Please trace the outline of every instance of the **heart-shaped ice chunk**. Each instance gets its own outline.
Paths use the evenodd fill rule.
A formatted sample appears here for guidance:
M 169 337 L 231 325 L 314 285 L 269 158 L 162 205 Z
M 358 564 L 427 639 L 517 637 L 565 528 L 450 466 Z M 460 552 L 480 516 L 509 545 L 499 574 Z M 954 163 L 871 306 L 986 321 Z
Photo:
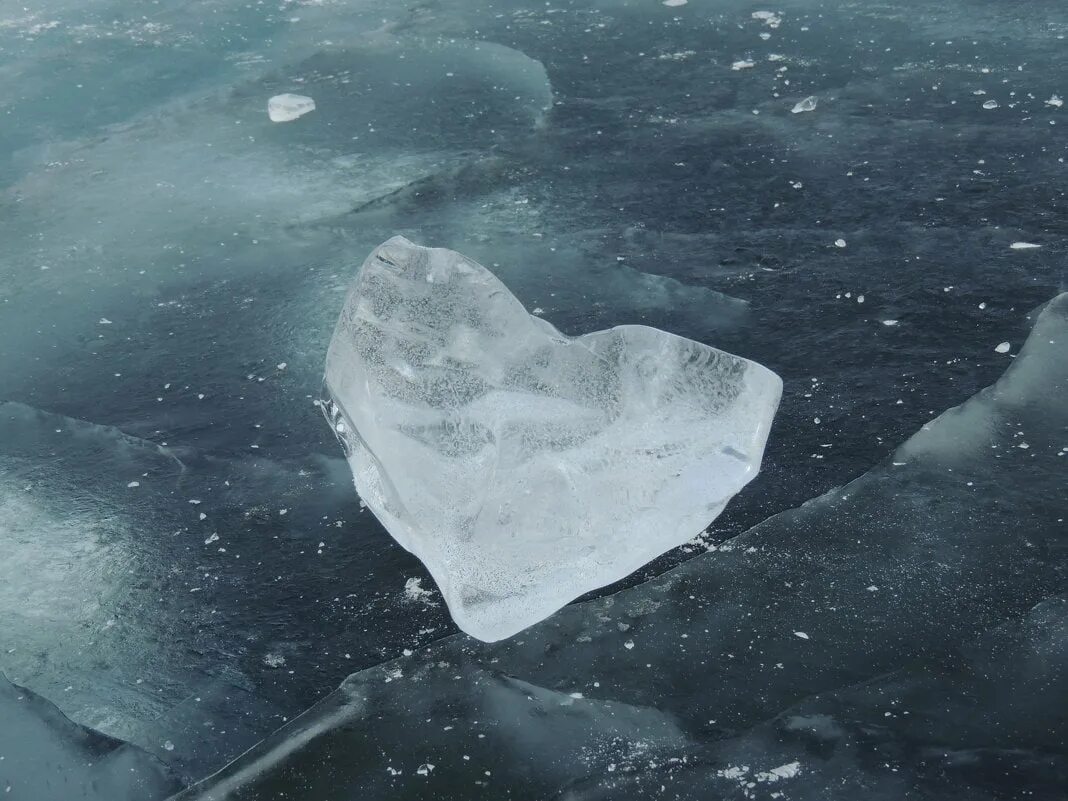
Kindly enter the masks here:
M 489 270 L 453 251 L 419 246 L 395 236 L 372 252 L 356 276 L 329 347 L 325 379 L 330 419 L 346 447 L 358 493 L 393 537 L 422 560 L 437 583 L 459 628 L 487 642 L 505 638 L 543 619 L 579 595 L 617 581 L 655 557 L 699 534 L 757 472 L 781 391 L 780 377 L 756 363 L 650 327 L 627 325 L 570 338 L 527 310 Z

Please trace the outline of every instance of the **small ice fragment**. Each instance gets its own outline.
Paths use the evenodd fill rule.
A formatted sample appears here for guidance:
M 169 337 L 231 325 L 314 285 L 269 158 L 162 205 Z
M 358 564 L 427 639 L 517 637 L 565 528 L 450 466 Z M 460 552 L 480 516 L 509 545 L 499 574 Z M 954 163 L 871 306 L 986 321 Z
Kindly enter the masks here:
M 166 739 L 162 745 L 163 749 L 167 751 L 173 751 L 175 747 L 172 741 Z
M 430 763 L 424 763 L 417 768 L 416 773 L 422 776 L 428 776 L 430 772 L 434 770 L 435 765 Z M 665 0 L 665 4 L 668 5 L 684 4 L 688 0 Z
M 846 240 L 841 238 L 837 238 L 834 243 L 835 247 L 841 248 L 845 248 L 847 245 Z
M 273 668 L 278 668 L 285 665 L 285 657 L 279 654 L 269 653 L 263 657 L 263 663 L 267 666 Z
M 287 365 L 287 363 L 286 362 L 282 362 L 275 366 L 278 370 L 282 370 L 286 369 Z
M 98 322 L 98 324 L 105 325 L 111 325 L 112 323 L 113 322 L 105 317 L 102 317 Z
M 982 105 L 983 108 L 989 110 L 998 108 L 999 104 L 996 100 L 991 99 L 984 102 Z
M 795 631 L 794 634 L 796 637 L 807 640 L 811 638 L 809 636 L 807 633 L 800 631 Z
M 1019 241 L 1011 243 L 1010 248 L 1014 250 L 1036 249 L 1041 248 L 1041 244 Z
M 132 488 L 139 487 L 140 485 L 138 481 L 130 481 L 127 485 L 128 488 Z
M 629 639 L 624 642 L 624 647 L 628 650 L 634 649 L 635 645 L 634 640 Z
M 875 585 L 871 585 L 866 588 L 866 590 L 870 592 L 874 592 L 878 591 L 878 587 Z
M 857 304 L 863 304 L 865 301 L 865 297 L 863 294 L 859 294 L 856 299 Z
M 887 319 L 881 321 L 884 326 L 892 327 L 898 325 L 899 321 L 895 319 Z
M 731 69 L 735 71 L 739 71 L 745 69 L 753 68 L 756 64 L 751 60 L 739 60 L 732 63 Z
M 271 122 L 287 122 L 295 120 L 316 109 L 315 103 L 312 98 L 294 94 L 286 93 L 269 98 L 268 104 L 268 114 Z
M 204 540 L 204 544 L 207 545 L 214 543 L 220 539 L 218 533 L 212 533 L 209 537 Z
M 782 20 L 780 16 L 775 12 L 762 10 L 752 12 L 751 19 L 763 21 L 768 26 L 774 28 L 778 28 Z
M 1002 342 L 997 345 L 994 350 L 1000 354 L 1008 353 L 1011 348 L 1011 343 L 1007 342 Z
M 203 521 L 204 520 L 205 520 L 207 516 L 205 513 L 201 512 L 200 514 L 199 512 L 199 520 Z
M 987 305 L 986 302 L 980 302 L 978 306 L 979 309 L 981 310 L 985 309 Z
M 815 110 L 819 99 L 815 96 L 809 96 L 797 103 L 792 109 L 792 113 L 798 114 L 796 113 L 809 112 Z
M 404 591 L 406 600 L 410 601 L 414 601 L 431 596 L 432 592 L 421 587 L 422 578 L 410 578 L 406 580 Z
M 1045 105 L 1056 108 L 1059 108 L 1063 106 L 1063 100 L 1059 95 L 1053 94 L 1049 99 L 1045 101 Z

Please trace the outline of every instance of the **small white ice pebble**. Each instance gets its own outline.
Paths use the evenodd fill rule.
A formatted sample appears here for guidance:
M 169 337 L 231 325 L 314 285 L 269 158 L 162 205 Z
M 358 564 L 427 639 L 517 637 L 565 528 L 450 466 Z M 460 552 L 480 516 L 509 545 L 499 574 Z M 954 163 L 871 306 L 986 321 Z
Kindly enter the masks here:
M 312 98 L 300 95 L 286 93 L 269 98 L 268 104 L 268 114 L 271 122 L 287 122 L 295 120 L 316 109 L 315 103 Z
M 841 238 L 837 238 L 834 243 L 835 247 L 841 248 L 845 248 L 847 245 L 847 241 Z
M 881 321 L 884 326 L 892 327 L 898 325 L 899 321 L 895 319 L 887 319 Z
M 1006 341 L 998 344 L 995 348 L 995 352 L 1002 354 L 1010 352 L 1011 347 L 1010 343 Z
M 662 4 L 667 7 L 679 7 L 687 4 L 688 0 L 662 0 Z
M 985 109 L 990 110 L 998 108 L 999 104 L 996 100 L 991 99 L 984 102 L 981 106 Z
M 1056 108 L 1059 108 L 1063 106 L 1063 99 L 1054 93 L 1049 99 L 1045 101 L 1045 105 Z
M 756 64 L 751 60 L 739 60 L 732 63 L 731 68 L 734 71 L 738 71 L 753 68 Z
M 1010 246 L 1011 249 L 1018 250 L 1033 249 L 1037 249 L 1041 247 L 1041 245 L 1034 243 L 1019 241 L 1013 242 Z
M 816 109 L 818 102 L 818 98 L 815 96 L 809 96 L 797 103 L 792 109 L 792 113 L 797 114 L 797 113 L 810 112 Z
M 128 488 L 132 488 L 139 487 L 140 485 L 138 481 L 130 481 L 127 485 Z
M 796 637 L 807 640 L 811 638 L 809 636 L 807 633 L 800 631 L 795 631 L 794 634 Z

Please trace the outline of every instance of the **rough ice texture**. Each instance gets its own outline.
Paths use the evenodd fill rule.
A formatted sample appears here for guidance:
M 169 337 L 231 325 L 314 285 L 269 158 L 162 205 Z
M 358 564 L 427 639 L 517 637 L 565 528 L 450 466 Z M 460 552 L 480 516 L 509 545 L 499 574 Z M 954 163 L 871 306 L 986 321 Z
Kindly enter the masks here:
M 312 98 L 300 95 L 286 93 L 269 98 L 268 104 L 268 112 L 270 120 L 274 122 L 287 122 L 295 120 L 316 109 L 315 102 Z
M 759 364 L 653 328 L 628 325 L 571 338 L 530 313 L 489 270 L 453 251 L 420 247 L 398 236 L 374 250 L 355 278 L 329 348 L 325 373 L 331 419 L 346 447 L 359 494 L 395 539 L 422 560 L 439 586 L 459 628 L 487 642 L 505 638 L 541 620 L 581 594 L 619 580 L 648 561 L 700 533 L 757 472 L 781 391 L 780 378 Z

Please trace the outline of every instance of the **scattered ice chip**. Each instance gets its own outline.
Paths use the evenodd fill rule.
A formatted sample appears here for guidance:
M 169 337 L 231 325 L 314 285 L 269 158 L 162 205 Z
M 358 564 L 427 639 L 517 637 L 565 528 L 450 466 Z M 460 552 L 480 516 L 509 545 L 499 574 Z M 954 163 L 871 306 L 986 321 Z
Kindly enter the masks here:
M 738 71 L 755 67 L 755 62 L 751 60 L 739 60 L 732 63 L 731 70 Z
M 751 18 L 755 20 L 760 20 L 770 27 L 774 28 L 778 28 L 782 21 L 781 16 L 775 12 L 764 10 L 752 11 Z
M 842 238 L 837 238 L 834 243 L 835 247 L 841 248 L 845 248 L 847 245 L 847 241 Z
M 283 655 L 272 653 L 267 653 L 263 659 L 263 663 L 267 666 L 273 668 L 278 668 L 283 666 L 287 663 Z
M 219 535 L 216 533 L 212 533 L 209 537 L 204 540 L 204 544 L 207 545 L 219 541 Z
M 794 634 L 796 637 L 807 640 L 811 637 L 806 633 L 802 631 L 795 631 Z
M 314 110 L 316 106 L 313 98 L 289 93 L 284 93 L 270 98 L 268 102 L 268 114 L 271 122 L 287 122 L 292 121 Z
M 818 102 L 818 96 L 809 96 L 795 104 L 792 109 L 792 113 L 800 113 L 812 111 L 816 109 Z
M 898 325 L 899 321 L 895 319 L 886 319 L 881 321 L 884 326 L 892 327 Z
M 1059 108 L 1063 106 L 1063 100 L 1059 95 L 1053 94 L 1049 99 L 1045 101 L 1045 105 L 1056 108 Z
M 276 365 L 276 369 L 281 370 L 285 370 L 287 366 L 287 362 L 282 362 Z
M 1011 344 L 1006 341 L 998 344 L 995 348 L 995 352 L 1002 354 L 1009 352 L 1011 348 Z
M 113 322 L 105 317 L 102 317 L 98 322 L 98 324 L 105 325 L 111 325 L 112 323 Z
M 995 100 L 991 99 L 984 102 L 982 105 L 983 108 L 989 110 L 995 109 L 999 107 L 999 103 Z
M 781 391 L 780 377 L 755 362 L 646 326 L 626 325 L 571 338 L 527 310 L 489 270 L 454 251 L 420 247 L 396 236 L 370 254 L 355 277 L 328 349 L 325 385 L 332 401 L 322 404 L 332 426 L 344 419 L 346 431 L 341 436 L 360 496 L 392 536 L 426 564 L 461 630 L 486 641 L 503 639 L 543 619 L 578 596 L 621 579 L 645 563 L 697 535 L 757 473 Z
M 635 646 L 634 640 L 629 639 L 624 642 L 624 647 L 628 650 L 632 650 Z
M 1036 249 L 1041 248 L 1041 244 L 1019 241 L 1011 243 L 1010 248 L 1016 250 Z
M 433 596 L 432 592 L 423 588 L 421 584 L 422 578 L 410 578 L 406 580 L 404 590 L 405 598 L 410 601 L 414 601 L 427 598 Z
M 128 488 L 132 488 L 139 487 L 140 483 L 137 481 L 130 481 L 127 485 Z

